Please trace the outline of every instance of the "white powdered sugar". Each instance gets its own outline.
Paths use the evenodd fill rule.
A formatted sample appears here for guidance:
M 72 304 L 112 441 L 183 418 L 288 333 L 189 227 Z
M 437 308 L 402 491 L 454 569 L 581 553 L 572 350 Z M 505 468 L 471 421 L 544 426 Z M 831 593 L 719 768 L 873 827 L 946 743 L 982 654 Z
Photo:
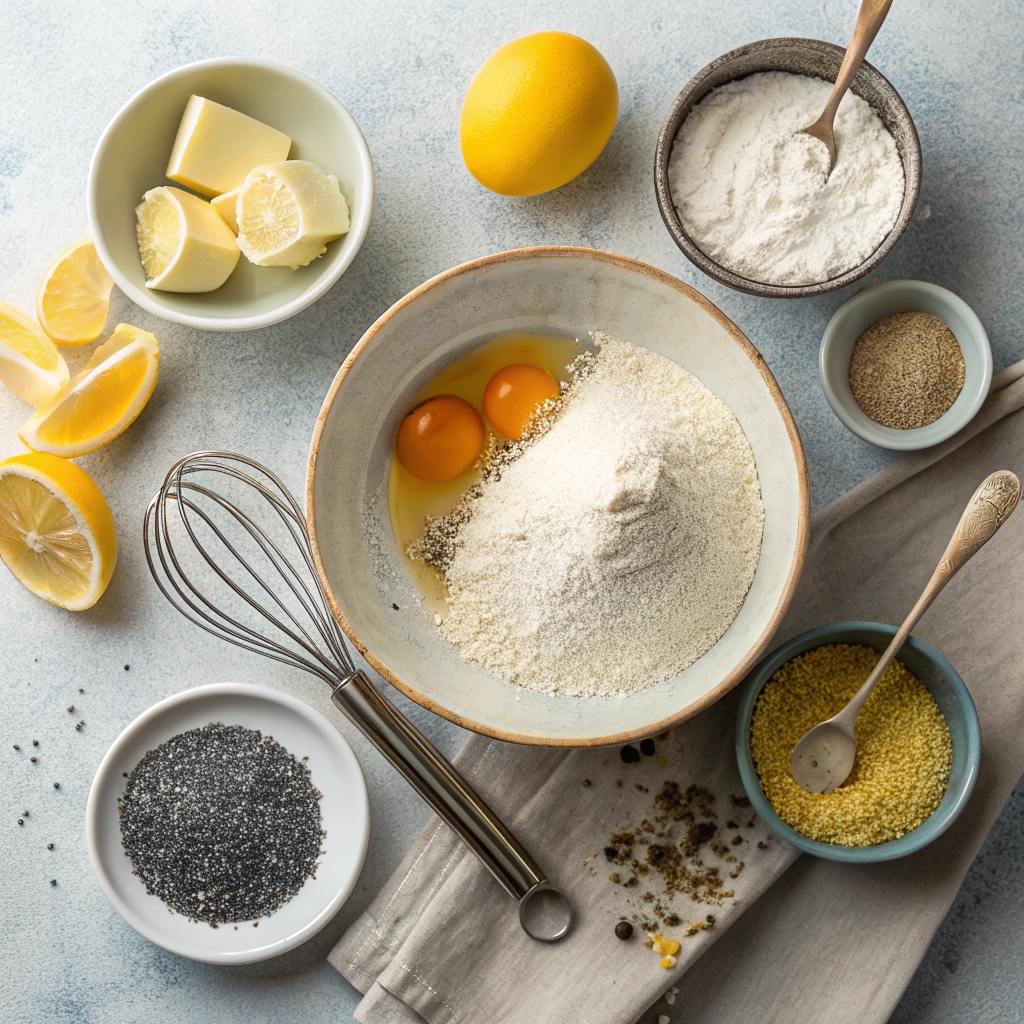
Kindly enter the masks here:
M 872 254 L 894 226 L 903 201 L 905 179 L 895 140 L 865 100 L 848 91 L 835 118 L 836 164 L 829 176 L 826 146 L 800 130 L 818 119 L 833 85 L 817 78 L 783 72 L 758 73 L 717 88 L 696 105 L 680 128 L 669 161 L 669 188 L 684 228 L 701 249 L 723 266 L 748 279 L 769 284 L 796 285 L 827 281 L 859 265 Z
M 733 413 L 689 372 L 651 351 L 595 334 L 598 352 L 571 387 L 549 428 L 512 463 L 486 479 L 461 510 L 445 574 L 451 607 L 438 629 L 467 659 L 479 662 L 512 683 L 539 691 L 577 696 L 618 696 L 656 684 L 685 669 L 718 641 L 739 612 L 758 564 L 765 515 L 751 447 Z

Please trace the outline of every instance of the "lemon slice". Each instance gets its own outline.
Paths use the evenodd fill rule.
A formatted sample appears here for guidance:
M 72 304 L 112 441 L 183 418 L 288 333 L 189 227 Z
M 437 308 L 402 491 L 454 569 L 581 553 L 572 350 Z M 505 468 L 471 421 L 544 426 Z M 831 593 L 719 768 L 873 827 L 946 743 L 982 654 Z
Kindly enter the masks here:
M 91 607 L 106 589 L 116 564 L 117 548 L 114 522 L 105 498 L 93 479 L 73 463 L 50 454 L 32 452 L 0 461 L 0 557 L 18 580 L 35 595 L 61 607 L 77 611 Z
M 36 312 L 41 328 L 57 343 L 65 345 L 82 345 L 93 341 L 102 333 L 107 317 L 113 280 L 101 262 L 91 239 L 86 238 L 65 249 L 49 267 L 38 289 L 36 299 Z
M 69 379 L 68 369 L 52 340 L 42 331 L 37 323 L 7 303 L 0 302 L 0 381 L 25 402 L 37 407 L 48 403 L 58 395 Z
M 349 209 L 335 176 L 325 174 L 316 164 L 302 160 L 290 160 L 255 168 L 248 175 L 238 194 L 237 204 L 238 246 L 250 261 L 259 266 L 283 266 L 295 269 L 306 265 L 326 251 L 326 243 L 349 231 Z
M 106 444 L 124 431 L 139 415 L 151 396 L 156 384 L 159 365 L 159 348 L 157 340 L 152 334 L 126 324 L 119 324 L 109 340 L 97 348 L 89 361 L 54 401 L 38 410 L 22 427 L 18 437 L 31 449 L 71 458 L 87 453 Z
M 156 290 L 195 293 L 216 290 L 227 280 L 241 255 L 233 233 L 211 204 L 179 189 L 161 185 L 145 193 L 142 204 L 136 208 L 137 236 L 140 258 L 147 277 L 146 287 Z

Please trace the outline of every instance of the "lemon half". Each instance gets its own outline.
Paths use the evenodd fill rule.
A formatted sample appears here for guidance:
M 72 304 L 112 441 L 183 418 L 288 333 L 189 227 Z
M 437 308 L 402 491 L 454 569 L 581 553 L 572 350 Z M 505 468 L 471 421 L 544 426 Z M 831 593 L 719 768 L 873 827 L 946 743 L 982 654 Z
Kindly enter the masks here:
M 0 461 L 0 557 L 18 580 L 35 595 L 61 607 L 77 611 L 92 607 L 106 589 L 116 565 L 117 549 L 114 521 L 104 496 L 90 476 L 72 462 L 49 454 L 32 452 Z
M 140 258 L 147 277 L 146 286 L 151 289 L 174 292 L 197 293 L 216 290 L 227 280 L 238 262 L 240 252 L 233 233 L 210 203 L 182 190 L 167 186 L 160 186 L 145 193 L 142 204 L 136 209 L 137 221 L 136 231 Z
M 325 252 L 327 243 L 348 232 L 350 225 L 348 204 L 340 190 L 337 178 L 327 174 L 310 161 L 290 160 L 257 168 L 250 172 L 238 193 L 237 206 L 238 245 L 249 260 L 259 266 L 284 266 L 296 269 L 307 264 Z
M 464 159 L 471 174 L 488 189 L 508 196 L 529 196 L 557 189 L 584 171 L 599 156 L 612 134 L 618 114 L 618 90 L 613 71 L 599 51 L 585 40 L 565 32 L 540 32 L 517 39 L 500 48 L 485 62 L 467 90 L 460 117 L 460 141 Z
M 41 328 L 57 343 L 65 345 L 83 345 L 93 341 L 102 333 L 108 313 L 113 280 L 101 262 L 91 238 L 85 238 L 64 250 L 49 267 L 38 289 L 36 299 L 36 312 Z
M 48 403 L 58 395 L 69 379 L 68 368 L 53 342 L 35 321 L 7 303 L 0 302 L 0 381 L 22 400 L 36 407 Z
M 97 348 L 89 361 L 54 401 L 38 410 L 22 427 L 18 436 L 31 449 L 69 458 L 81 455 L 107 444 L 125 430 L 139 415 L 151 396 L 157 381 L 159 366 L 159 345 L 154 335 L 129 325 L 120 323 L 109 340 Z

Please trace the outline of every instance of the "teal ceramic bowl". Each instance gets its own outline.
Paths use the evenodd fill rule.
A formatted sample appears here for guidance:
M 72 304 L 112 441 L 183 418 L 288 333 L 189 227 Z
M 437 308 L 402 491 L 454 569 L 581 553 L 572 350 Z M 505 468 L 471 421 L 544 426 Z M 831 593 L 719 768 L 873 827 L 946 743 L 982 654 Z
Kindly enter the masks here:
M 896 627 L 877 623 L 852 621 L 822 626 L 804 633 L 779 647 L 759 664 L 743 683 L 737 720 L 736 751 L 743 786 L 757 814 L 774 833 L 802 851 L 825 859 L 851 863 L 868 863 L 897 859 L 921 849 L 948 829 L 968 802 L 977 780 L 981 749 L 979 724 L 976 709 L 964 682 L 946 659 L 933 648 L 912 636 L 908 639 L 897 659 L 929 689 L 950 728 L 953 752 L 949 784 L 940 805 L 924 823 L 898 839 L 869 847 L 848 847 L 815 841 L 795 831 L 776 814 L 762 791 L 750 751 L 750 724 L 757 696 L 775 672 L 792 658 L 824 645 L 839 643 L 867 645 L 882 653 L 896 633 Z

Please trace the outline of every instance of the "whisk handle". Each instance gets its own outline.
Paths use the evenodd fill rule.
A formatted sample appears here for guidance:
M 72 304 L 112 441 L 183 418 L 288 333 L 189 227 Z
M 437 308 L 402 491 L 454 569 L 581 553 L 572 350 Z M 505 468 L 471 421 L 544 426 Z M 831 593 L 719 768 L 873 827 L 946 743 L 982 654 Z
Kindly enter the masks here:
M 332 692 L 332 701 L 398 771 L 434 811 L 471 849 L 508 893 L 521 903 L 530 892 L 547 885 L 547 880 L 534 861 L 486 804 L 416 727 L 373 687 L 365 675 L 357 671 Z

